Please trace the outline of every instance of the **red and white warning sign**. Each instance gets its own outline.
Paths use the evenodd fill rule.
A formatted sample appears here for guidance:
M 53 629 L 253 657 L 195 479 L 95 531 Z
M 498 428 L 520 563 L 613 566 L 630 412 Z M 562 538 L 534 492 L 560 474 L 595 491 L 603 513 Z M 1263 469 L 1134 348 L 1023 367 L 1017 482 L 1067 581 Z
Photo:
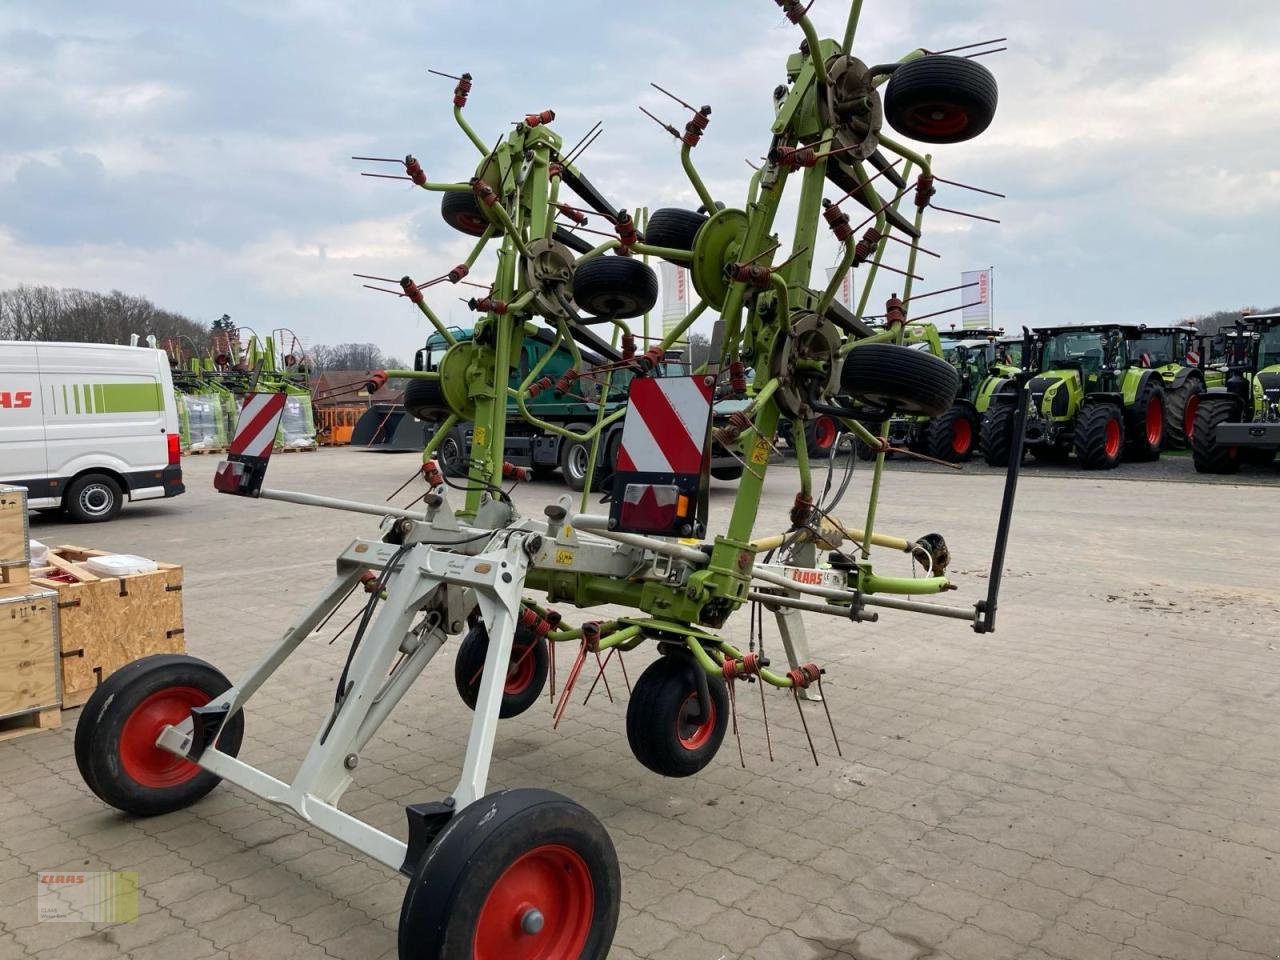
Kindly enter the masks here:
M 620 472 L 639 472 L 685 474 L 698 474 L 701 469 L 712 411 L 712 388 L 706 376 L 636 379 L 630 384 L 628 408 L 616 468 Z
M 266 469 L 286 403 L 286 393 L 252 393 L 245 396 L 235 433 L 228 450 L 228 459 L 220 462 L 215 473 L 214 486 L 218 491 L 246 496 L 257 496 L 265 476 Z

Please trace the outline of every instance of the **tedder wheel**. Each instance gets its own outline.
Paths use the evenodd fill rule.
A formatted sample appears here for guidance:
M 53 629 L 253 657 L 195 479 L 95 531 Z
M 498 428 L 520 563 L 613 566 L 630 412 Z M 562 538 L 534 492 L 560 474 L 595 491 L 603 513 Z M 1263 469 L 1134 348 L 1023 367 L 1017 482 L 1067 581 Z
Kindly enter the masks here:
M 465 192 L 451 191 L 443 194 L 441 204 L 441 215 L 445 222 L 454 229 L 471 236 L 481 236 L 490 225 L 473 193 L 469 191 Z
M 1206 391 L 1205 383 L 1197 377 L 1190 376 L 1178 387 L 1166 392 L 1165 419 L 1166 447 L 1172 449 L 1183 449 L 1188 447 L 1194 434 L 1194 420 L 1203 395 Z
M 716 467 L 714 465 L 710 470 L 711 476 L 716 479 L 728 482 L 739 480 L 745 472 L 742 464 L 734 464 Z
M 463 427 L 453 427 L 437 449 L 436 456 L 445 475 L 453 477 L 463 477 L 469 473 L 469 454 L 470 446 Z
M 644 234 L 646 243 L 655 247 L 691 251 L 698 231 L 709 218 L 702 213 L 678 208 L 662 208 L 654 211 L 650 216 Z M 688 265 L 682 261 L 671 261 L 682 266 Z
M 1234 401 L 1206 397 L 1199 403 L 1191 443 L 1194 465 L 1197 472 L 1215 474 L 1234 474 L 1240 470 L 1240 447 L 1218 443 L 1216 435 L 1218 425 L 1232 421 L 1237 410 Z
M 702 670 L 697 664 L 683 657 L 663 656 L 645 670 L 635 683 L 627 712 L 626 724 L 628 740 L 634 755 L 644 766 L 665 777 L 685 777 L 695 775 L 713 759 L 725 735 L 730 709 L 725 683 L 721 678 L 706 676 L 711 703 L 705 707 L 700 702 L 694 670 Z
M 515 634 L 499 716 L 503 719 L 517 716 L 531 707 L 541 694 L 548 676 L 549 656 L 546 639 L 535 635 L 525 627 L 518 626 Z M 477 622 L 464 637 L 459 646 L 454 665 L 454 679 L 459 695 L 469 708 L 474 709 L 478 698 L 489 638 L 484 623 Z
M 955 56 L 937 55 L 924 57 L 899 66 L 890 77 L 884 103 L 885 117 L 895 130 L 916 141 L 942 144 L 962 142 L 978 136 L 987 129 L 994 117 L 998 100 L 997 82 L 991 72 L 973 60 Z
M 1074 433 L 1074 450 L 1083 468 L 1087 470 L 1113 469 L 1119 465 L 1124 448 L 1124 425 L 1120 407 L 1112 403 L 1093 403 L 1085 405 L 1077 417 Z
M 621 878 L 615 849 L 602 823 L 585 808 L 554 792 L 528 788 L 498 791 L 481 798 L 453 817 L 418 862 L 410 879 L 402 905 L 398 935 L 399 960 L 605 960 L 609 952 L 621 907 Z
M 155 741 L 166 725 L 180 725 L 190 718 L 191 707 L 206 705 L 231 687 L 229 680 L 209 663 L 188 656 L 164 654 L 133 661 L 109 676 L 93 692 L 82 711 L 75 733 L 74 751 L 81 776 L 92 791 L 109 805 L 136 816 L 151 816 L 182 809 L 201 799 L 219 783 L 221 778 L 157 746 Z M 237 713 L 227 724 L 218 744 L 219 751 L 235 757 L 240 747 L 244 726 L 243 713 Z
M 856 399 L 904 413 L 937 416 L 949 409 L 954 402 L 960 385 L 960 375 L 949 362 L 922 351 L 894 344 L 869 344 L 853 348 L 845 359 L 841 376 L 843 392 Z
M 91 473 L 77 478 L 68 486 L 63 498 L 63 507 L 69 518 L 76 522 L 87 523 L 108 521 L 118 515 L 123 505 L 123 494 L 118 482 L 106 474 Z
M 1158 460 L 1163 447 L 1165 435 L 1165 395 L 1163 387 L 1157 383 L 1151 383 L 1145 389 L 1129 411 L 1129 420 L 1126 431 L 1128 442 L 1128 452 L 1130 459 L 1141 462 Z
M 820 413 L 817 417 L 805 422 L 805 438 L 808 455 L 812 458 L 830 459 L 837 439 L 840 432 L 840 426 L 833 416 Z
M 641 261 L 630 257 L 612 256 L 597 256 L 579 264 L 574 272 L 573 283 L 574 300 L 578 306 L 594 316 L 583 318 L 587 323 L 595 320 L 636 318 L 651 310 L 656 305 L 659 290 L 657 277 L 653 270 Z
M 979 427 L 976 414 L 969 406 L 955 405 L 940 416 L 932 420 L 926 427 L 924 449 L 929 456 L 953 463 L 967 462 L 972 456 L 978 440 Z
M 406 410 L 417 419 L 428 422 L 445 418 L 451 412 L 439 380 L 410 379 L 405 389 L 402 402 Z
M 980 429 L 980 449 L 987 464 L 994 467 L 1007 467 L 1011 456 L 1014 438 L 1013 433 L 1017 403 L 995 401 L 988 410 L 982 421 Z

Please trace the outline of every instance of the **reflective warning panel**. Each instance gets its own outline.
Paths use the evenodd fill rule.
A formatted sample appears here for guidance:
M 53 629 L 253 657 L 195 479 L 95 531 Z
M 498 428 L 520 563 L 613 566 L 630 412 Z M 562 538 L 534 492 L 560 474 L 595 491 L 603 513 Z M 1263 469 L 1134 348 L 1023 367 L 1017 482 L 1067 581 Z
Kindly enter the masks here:
M 701 535 L 706 519 L 706 490 L 709 477 L 713 379 L 705 376 L 632 379 L 629 386 L 628 407 L 616 460 L 610 526 L 617 531 L 684 537 Z
M 246 496 L 257 496 L 262 484 L 286 402 L 286 393 L 250 393 L 244 397 L 235 433 L 228 450 L 228 459 L 220 462 L 215 473 L 214 486 L 220 492 Z

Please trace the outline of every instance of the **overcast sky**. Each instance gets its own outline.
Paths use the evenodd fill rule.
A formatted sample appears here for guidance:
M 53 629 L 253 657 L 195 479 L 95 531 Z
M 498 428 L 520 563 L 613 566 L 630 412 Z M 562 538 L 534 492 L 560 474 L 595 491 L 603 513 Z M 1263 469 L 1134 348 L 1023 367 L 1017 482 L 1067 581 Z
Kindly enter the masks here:
M 620 206 L 695 205 L 672 140 L 638 112 L 637 103 L 682 124 L 681 110 L 646 87 L 652 79 L 715 112 L 696 157 L 714 195 L 733 206 L 743 203 L 750 169 L 767 147 L 771 92 L 800 36 L 770 0 L 518 3 L 495 0 L 311 0 L 77 3 L 0 0 L 0 287 L 22 282 L 126 290 L 206 321 L 224 313 L 263 332 L 286 325 L 310 342 L 370 341 L 406 357 L 425 335 L 425 322 L 403 301 L 363 290 L 350 274 L 437 276 L 464 256 L 470 242 L 442 224 L 436 196 L 399 182 L 362 179 L 351 154 L 418 155 L 432 179 L 466 179 L 478 156 L 451 122 L 451 83 L 428 75 L 426 67 L 476 75 L 468 118 L 488 141 L 524 113 L 552 106 L 569 143 L 600 119 L 606 132 L 582 161 L 583 170 Z M 923 263 L 928 289 L 952 286 L 961 270 L 996 265 L 996 320 L 1007 327 L 1102 318 L 1165 322 L 1215 309 L 1280 301 L 1275 257 L 1280 225 L 1280 4 L 1252 0 L 1046 3 L 1021 0 L 866 0 L 857 54 L 879 63 L 920 45 L 935 49 L 1008 34 L 1011 51 L 985 60 L 1001 81 L 1001 108 L 989 133 L 970 144 L 936 149 L 937 173 L 1009 193 L 1002 203 L 950 191 L 937 202 L 1000 217 L 999 227 L 937 215 L 926 228 L 926 244 L 945 259 Z M 811 12 L 822 34 L 840 35 L 848 3 L 817 0 Z M 465 323 L 468 313 L 449 288 L 432 299 L 441 312 Z M 830 245 L 820 248 L 819 267 L 835 261 Z

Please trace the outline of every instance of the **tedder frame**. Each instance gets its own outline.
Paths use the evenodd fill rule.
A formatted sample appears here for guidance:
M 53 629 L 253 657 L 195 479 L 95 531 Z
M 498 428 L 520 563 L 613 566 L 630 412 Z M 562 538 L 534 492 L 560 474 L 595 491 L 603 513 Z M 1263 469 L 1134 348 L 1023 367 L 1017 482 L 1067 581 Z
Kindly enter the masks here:
M 528 115 L 491 148 L 462 116 L 472 78 L 456 77 L 453 116 L 481 158 L 470 180 L 433 182 L 413 156 L 404 160 L 404 178 L 445 198 L 446 219 L 477 237 L 470 256 L 444 277 L 420 284 L 405 276 L 394 291 L 416 305 L 450 347 L 435 371 L 386 371 L 436 384 L 443 421 L 423 452 L 427 492 L 403 509 L 263 486 L 278 403 L 271 394 L 250 394 L 215 485 L 224 492 L 380 516 L 380 536 L 353 541 L 339 556 L 333 581 L 248 674 L 233 685 L 208 664 L 187 657 L 149 657 L 107 678 L 86 708 L 77 732 L 77 759 L 86 781 L 104 800 L 139 815 L 186 807 L 225 778 L 410 877 L 399 932 L 401 957 L 604 957 L 612 939 L 620 902 L 618 861 L 602 824 L 567 798 L 539 790 L 487 790 L 498 720 L 528 708 L 545 682 L 547 651 L 571 643 L 577 654 L 557 707 L 557 722 L 584 662 L 654 641 L 662 654 L 637 681 L 628 709 L 628 738 L 638 759 L 659 774 L 689 776 L 710 762 L 726 733 L 726 688 L 740 679 L 820 700 L 822 669 L 810 663 L 801 612 L 863 622 L 886 609 L 956 619 L 983 633 L 993 630 L 1021 456 L 1009 460 L 987 591 L 968 607 L 919 599 L 952 591 L 943 537 L 898 538 L 875 529 L 889 420 L 895 413 L 938 413 L 952 404 L 958 379 L 950 364 L 905 344 L 924 217 L 939 187 L 930 156 L 888 136 L 883 123 L 923 143 L 959 142 L 981 134 L 996 110 L 995 78 L 970 56 L 916 50 L 896 62 L 870 65 L 852 55 L 863 2 L 853 0 L 842 40 L 820 39 L 800 2 L 775 0 L 804 37 L 775 93 L 767 161 L 752 175 L 743 208 L 719 205 L 695 167 L 692 153 L 710 122 L 711 107 L 692 108 L 684 130 L 662 124 L 680 140 L 680 163 L 705 212 L 657 211 L 647 221 L 612 206 L 582 173 L 552 127 L 553 110 Z M 710 398 L 742 401 L 713 442 L 740 453 L 744 468 L 726 528 L 708 531 L 706 460 L 691 478 L 617 474 L 609 515 L 589 512 L 589 483 L 580 500 L 563 495 L 537 518 L 519 516 L 502 482 L 519 473 L 503 462 L 508 399 L 541 430 L 592 443 L 591 470 L 602 460 L 601 435 L 617 418 L 639 416 L 636 390 L 674 344 L 707 313 L 717 313 L 710 362 L 683 381 L 708 403 L 706 419 L 685 425 L 707 450 L 713 443 Z M 459 781 L 448 798 L 408 806 L 406 841 L 339 809 L 366 744 L 449 637 L 462 635 L 454 677 L 474 716 Z M 367 598 L 330 710 L 292 781 L 277 779 L 237 758 L 247 703 L 303 642 L 363 583 Z M 856 529 L 833 516 L 836 498 L 817 490 L 802 443 L 798 448 L 798 489 L 788 529 L 760 535 L 755 528 L 775 436 L 784 417 L 801 437 L 806 418 L 837 416 L 848 434 L 877 451 L 864 512 Z M 536 363 L 516 390 L 508 384 L 535 316 L 548 324 L 579 364 L 573 375 L 607 380 L 621 367 L 634 369 L 631 410 L 600 414 L 585 432 L 538 420 L 525 398 L 552 385 Z M 650 257 L 687 265 L 700 300 L 675 327 L 640 353 L 627 320 L 643 315 L 657 294 Z M 471 340 L 457 340 L 425 300 L 434 283 L 461 284 L 490 245 L 496 246 L 495 280 L 469 304 L 478 316 Z M 740 608 L 753 602 L 775 612 L 789 660 L 787 670 L 717 634 Z M 891 241 L 907 250 L 902 293 L 887 299 L 881 332 L 863 321 Z M 641 530 L 617 507 L 634 489 L 649 498 L 668 484 L 680 493 L 674 518 Z M 467 477 L 451 484 L 436 468 L 433 451 L 450 428 L 473 422 Z M 840 263 L 829 284 L 810 287 L 819 230 L 826 222 L 840 246 Z M 871 567 L 875 547 L 908 553 L 925 568 L 919 577 L 886 577 Z M 630 614 L 571 626 L 549 607 L 558 602 L 585 609 L 605 605 L 629 608 Z M 795 229 L 785 242 L 774 233 L 785 189 L 800 180 Z M 862 265 L 867 273 L 856 313 L 834 300 L 846 272 Z M 591 246 L 579 234 L 588 214 L 610 225 L 613 235 Z M 593 369 L 582 368 L 580 345 L 607 360 Z M 853 227 L 842 204 L 865 207 L 865 223 Z M 588 209 L 564 202 L 570 190 Z M 828 183 L 844 196 L 824 200 Z

